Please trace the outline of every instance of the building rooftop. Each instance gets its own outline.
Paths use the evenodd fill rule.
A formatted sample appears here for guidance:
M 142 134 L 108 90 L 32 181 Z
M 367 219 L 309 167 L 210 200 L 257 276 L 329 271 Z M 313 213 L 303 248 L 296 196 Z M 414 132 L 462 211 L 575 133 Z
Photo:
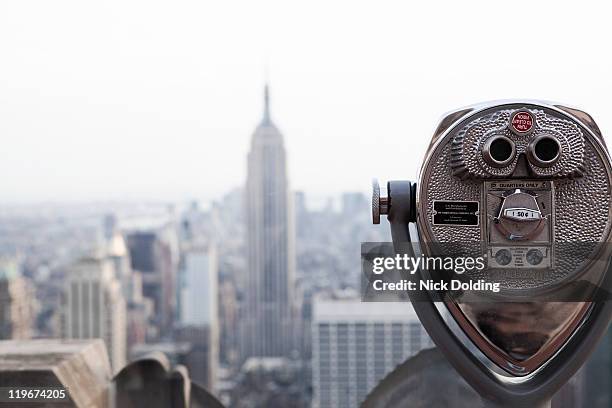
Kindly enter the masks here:
M 409 302 L 363 302 L 359 299 L 334 299 L 316 298 L 313 304 L 313 321 L 322 322 L 366 322 L 370 321 L 383 322 L 409 322 L 418 321 L 418 318 L 412 306 Z
M 87 352 L 89 349 L 96 348 L 101 341 L 83 340 L 66 340 L 44 339 L 23 341 L 11 340 L 0 341 L 0 370 L 5 371 L 9 369 L 43 369 L 54 368 L 57 364 L 66 360 L 77 354 Z M 105 350 L 95 350 L 101 352 L 105 352 Z
M 158 342 L 160 343 L 155 343 L 137 344 L 133 346 L 131 350 L 133 355 L 143 355 L 154 352 L 161 352 L 167 354 L 186 353 L 190 351 L 192 347 L 191 343 L 187 342 Z
M 242 367 L 242 372 L 261 371 L 271 371 L 281 369 L 291 365 L 291 361 L 289 359 L 281 357 L 251 357 L 246 360 Z

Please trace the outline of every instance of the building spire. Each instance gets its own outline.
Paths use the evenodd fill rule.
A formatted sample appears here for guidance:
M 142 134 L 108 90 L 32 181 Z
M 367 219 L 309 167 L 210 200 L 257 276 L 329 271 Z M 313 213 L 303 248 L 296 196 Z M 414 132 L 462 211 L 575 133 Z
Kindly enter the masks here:
M 264 89 L 264 112 L 263 123 L 266 124 L 270 124 L 271 122 L 270 116 L 269 97 L 269 86 L 267 82 L 266 83 Z

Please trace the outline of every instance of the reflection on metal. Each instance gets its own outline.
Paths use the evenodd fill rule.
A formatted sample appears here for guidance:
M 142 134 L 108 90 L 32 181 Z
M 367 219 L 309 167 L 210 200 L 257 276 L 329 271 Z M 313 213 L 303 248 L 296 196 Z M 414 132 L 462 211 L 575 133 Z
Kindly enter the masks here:
M 588 303 L 551 302 L 547 303 L 538 302 L 486 303 L 461 303 L 449 302 L 447 306 L 459 324 L 472 340 L 487 356 L 501 367 L 515 375 L 525 375 L 534 371 L 551 357 L 565 342 L 578 326 L 589 307 Z

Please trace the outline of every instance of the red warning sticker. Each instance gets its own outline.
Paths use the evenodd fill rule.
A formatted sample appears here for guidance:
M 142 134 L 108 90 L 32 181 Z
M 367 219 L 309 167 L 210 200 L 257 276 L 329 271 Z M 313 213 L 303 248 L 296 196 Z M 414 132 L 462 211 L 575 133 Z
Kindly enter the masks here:
M 511 126 L 513 130 L 519 133 L 526 133 L 530 131 L 533 127 L 534 123 L 534 119 L 531 113 L 527 111 L 517 111 L 512 115 L 511 120 Z

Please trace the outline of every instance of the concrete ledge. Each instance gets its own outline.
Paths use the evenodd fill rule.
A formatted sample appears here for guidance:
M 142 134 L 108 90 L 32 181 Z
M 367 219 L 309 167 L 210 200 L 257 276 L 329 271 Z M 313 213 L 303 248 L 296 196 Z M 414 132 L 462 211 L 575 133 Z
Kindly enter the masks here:
M 105 346 L 101 339 L 95 340 L 39 340 L 17 341 L 0 341 L 0 387 L 62 387 L 67 389 L 67 393 L 70 401 L 63 404 L 53 404 L 54 407 L 108 407 L 109 401 L 109 387 L 112 374 Z
M 17 405 L 22 408 L 36 407 L 123 408 L 145 407 L 150 408 L 223 408 L 216 398 L 201 387 L 191 381 L 187 369 L 181 365 L 172 366 L 166 356 L 159 352 L 149 354 L 127 365 L 113 379 L 105 346 L 101 339 L 93 340 L 48 340 L 0 341 L 0 387 L 62 387 L 67 389 L 69 400 L 61 403 L 29 403 L 21 402 Z M 18 404 L 0 403 L 0 407 L 13 407 Z

